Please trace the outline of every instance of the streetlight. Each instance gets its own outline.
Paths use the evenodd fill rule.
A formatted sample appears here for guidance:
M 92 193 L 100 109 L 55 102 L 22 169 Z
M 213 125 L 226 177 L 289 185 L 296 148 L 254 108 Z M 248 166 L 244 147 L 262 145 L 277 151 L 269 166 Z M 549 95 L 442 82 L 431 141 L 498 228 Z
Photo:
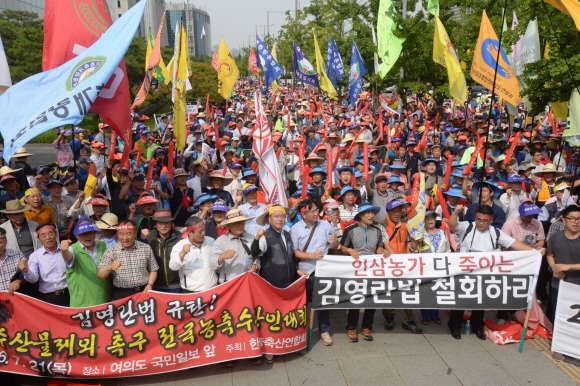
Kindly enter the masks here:
M 269 14 L 272 13 L 284 13 L 287 11 L 267 11 L 267 21 L 268 31 L 267 36 L 271 35 L 269 33 L 269 25 L 270 27 L 269 18 Z
M 270 24 L 272 25 L 257 25 L 255 26 L 256 32 L 256 36 L 258 35 L 257 30 L 257 28 L 261 26 L 264 27 L 264 34 L 265 36 L 266 27 L 272 26 L 275 24 Z M 257 40 L 256 41 L 257 43 Z

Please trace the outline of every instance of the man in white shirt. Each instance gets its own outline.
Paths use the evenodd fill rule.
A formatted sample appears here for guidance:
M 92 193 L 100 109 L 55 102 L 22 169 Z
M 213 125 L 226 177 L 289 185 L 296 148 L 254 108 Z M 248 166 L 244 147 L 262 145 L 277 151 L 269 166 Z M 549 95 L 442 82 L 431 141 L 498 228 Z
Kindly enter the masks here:
M 262 227 L 256 223 L 255 219 L 263 213 L 265 205 L 257 202 L 258 192 L 258 186 L 246 184 L 242 187 L 244 188 L 242 192 L 244 199 L 245 197 L 246 202 L 238 207 L 242 212 L 245 217 L 251 217 L 252 219 L 245 222 L 245 231 L 253 235 Z
M 507 180 L 508 185 L 506 188 L 506 192 L 501 195 L 499 199 L 501 203 L 506 214 L 506 221 L 515 218 L 519 216 L 519 206 L 523 199 L 528 198 L 526 193 L 522 191 L 522 184 L 526 181 L 520 176 L 515 172 L 509 174 Z
M 204 220 L 197 217 L 190 217 L 185 224 L 185 232 L 188 236 L 176 244 L 173 248 L 170 255 L 169 268 L 175 271 L 179 271 L 179 275 L 182 289 L 182 293 L 193 293 L 207 290 L 217 285 L 217 276 L 215 271 L 212 267 L 209 260 L 210 252 L 214 243 L 213 239 L 205 236 L 206 231 Z

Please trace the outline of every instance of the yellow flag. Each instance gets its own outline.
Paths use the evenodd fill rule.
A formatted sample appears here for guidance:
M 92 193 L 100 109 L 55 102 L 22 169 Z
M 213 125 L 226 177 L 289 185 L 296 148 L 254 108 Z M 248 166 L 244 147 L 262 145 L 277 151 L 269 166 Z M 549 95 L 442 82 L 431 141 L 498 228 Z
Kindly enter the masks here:
M 438 63 L 447 68 L 450 87 L 450 92 L 451 96 L 462 103 L 464 103 L 467 97 L 468 89 L 467 91 L 466 81 L 458 58 L 453 46 L 445 29 L 438 16 L 435 16 L 435 30 L 433 52 L 433 60 Z
M 162 57 L 160 58 L 159 67 L 160 69 L 164 79 L 163 83 L 167 85 L 172 79 L 171 73 L 173 72 L 165 65 L 165 64 Z M 171 67 L 173 67 L 173 59 L 172 57 L 170 64 L 171 62 Z
M 221 38 L 218 54 L 218 92 L 226 99 L 228 99 L 235 85 L 235 83 L 239 75 L 239 71 L 235 62 L 223 38 Z
M 497 36 L 489 20 L 485 11 L 483 11 L 482 19 L 479 36 L 475 50 L 474 57 L 471 69 L 471 76 L 474 81 L 491 90 L 493 86 L 498 50 L 500 51 L 499 60 L 497 67 L 496 88 L 492 91 L 509 102 L 514 106 L 517 106 L 521 100 L 519 84 L 514 72 L 509 63 L 508 58 L 504 50 L 500 46 Z
M 182 24 L 179 37 L 179 44 L 177 52 L 176 74 L 175 87 L 174 114 L 174 133 L 176 140 L 176 150 L 184 149 L 186 137 L 186 102 L 185 98 L 187 78 L 189 63 L 189 53 L 186 32 Z
M 273 94 L 275 94 L 278 88 L 278 84 L 277 81 L 274 80 L 271 84 L 271 89 Z M 274 44 L 271 51 L 272 58 L 277 62 L 276 45 L 277 44 Z
M 580 29 L 580 2 L 577 0 L 545 0 L 546 2 L 562 12 L 572 17 L 576 26 L 579 31 Z
M 544 59 L 549 59 L 549 50 L 550 50 L 548 41 L 546 41 L 544 52 L 544 56 L 543 54 Z
M 152 35 L 151 29 L 149 29 L 148 32 L 147 47 L 146 51 L 145 68 L 145 73 L 147 73 L 149 68 L 149 59 L 153 48 L 155 43 L 154 38 Z
M 316 62 L 316 70 L 318 74 L 320 88 L 327 93 L 330 98 L 336 99 L 337 92 L 332 83 L 328 77 L 326 73 L 325 66 L 318 44 L 314 31 L 313 33 L 315 50 Z

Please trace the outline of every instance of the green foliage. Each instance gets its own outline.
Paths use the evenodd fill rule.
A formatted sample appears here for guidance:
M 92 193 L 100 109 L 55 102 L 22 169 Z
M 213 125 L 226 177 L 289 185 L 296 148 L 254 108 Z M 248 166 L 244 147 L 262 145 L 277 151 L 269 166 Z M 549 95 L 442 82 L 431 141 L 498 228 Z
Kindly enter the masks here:
M 12 82 L 16 83 L 26 78 L 42 71 L 43 31 L 43 21 L 38 19 L 35 13 L 20 11 L 4 10 L 0 15 L 0 33 L 5 49 L 11 76 Z
M 298 11 L 297 18 L 291 10 L 286 13 L 286 23 L 274 40 L 278 44 L 280 64 L 291 70 L 293 42 L 298 44 L 310 60 L 314 63 L 314 52 L 312 31 L 316 32 L 324 60 L 327 36 L 335 38 L 347 72 L 349 68 L 351 40 L 355 41 L 369 71 L 365 78 L 372 85 L 380 89 L 394 85 L 401 89 L 411 89 L 415 92 L 425 92 L 433 88 L 437 99 L 450 96 L 446 69 L 432 61 L 434 25 L 433 16 L 424 11 L 411 15 L 420 0 L 408 0 L 406 20 L 402 16 L 402 0 L 392 0 L 398 12 L 397 20 L 400 26 L 396 34 L 406 39 L 403 45 L 403 54 L 383 80 L 374 74 L 373 55 L 375 48 L 372 42 L 371 25 L 376 26 L 380 0 L 370 0 L 363 5 L 351 0 L 312 0 L 311 5 Z M 549 101 L 567 101 L 577 82 L 580 87 L 580 49 L 578 43 L 580 35 L 571 18 L 548 5 L 543 0 L 509 1 L 506 17 L 506 25 L 511 26 L 514 10 L 519 20 L 519 24 L 515 31 L 506 30 L 502 38 L 502 46 L 509 55 L 513 44 L 524 34 L 529 21 L 537 17 L 542 44 L 547 41 L 550 47 L 550 58 L 526 66 L 523 79 L 527 85 L 521 92 L 532 102 L 532 113 L 541 112 Z M 482 14 L 485 10 L 498 36 L 501 30 L 504 1 L 492 0 L 440 0 L 440 18 L 453 44 L 460 61 L 464 62 L 464 75 L 469 86 L 475 85 L 469 73 L 478 36 Z M 574 83 L 564 59 L 567 59 L 572 73 L 577 79 Z M 404 72 L 404 79 L 399 79 L 400 67 Z M 348 83 L 344 81 L 338 84 L 346 89 Z M 457 13 L 449 10 L 456 5 Z M 556 31 L 552 29 L 548 14 Z M 556 34 L 563 48 L 558 45 Z M 424 9 L 427 2 L 423 1 Z

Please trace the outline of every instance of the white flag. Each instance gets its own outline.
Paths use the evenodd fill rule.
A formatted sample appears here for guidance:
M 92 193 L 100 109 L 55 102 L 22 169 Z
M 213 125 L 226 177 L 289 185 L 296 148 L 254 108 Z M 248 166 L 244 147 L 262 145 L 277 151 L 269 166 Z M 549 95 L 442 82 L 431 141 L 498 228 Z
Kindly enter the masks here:
M 12 86 L 10 74 L 6 56 L 2 42 L 0 37 L 0 95 L 2 95 L 8 88 Z
M 206 37 L 205 29 L 203 25 L 201 35 L 200 39 L 201 37 L 202 39 L 205 35 Z
M 538 29 L 537 19 L 529 21 L 525 34 L 520 39 L 516 45 L 518 47 L 517 54 L 514 58 L 513 63 L 513 68 L 516 76 L 519 76 L 523 74 L 525 64 L 532 63 L 540 60 L 540 45 Z

